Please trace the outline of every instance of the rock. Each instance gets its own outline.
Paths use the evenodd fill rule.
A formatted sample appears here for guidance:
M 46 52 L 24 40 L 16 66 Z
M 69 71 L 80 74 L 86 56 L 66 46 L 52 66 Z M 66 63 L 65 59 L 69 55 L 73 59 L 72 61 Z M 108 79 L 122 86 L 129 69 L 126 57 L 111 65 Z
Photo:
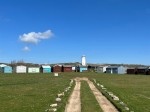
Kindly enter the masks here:
M 61 93 L 56 95 L 59 97 L 60 97 L 64 96 L 64 92 Z
M 120 102 L 119 101 L 120 105 L 125 106 L 125 103 L 124 102 Z
M 127 107 L 125 107 L 125 110 L 129 111 L 129 108 Z
M 119 101 L 119 98 L 117 96 L 113 96 L 113 100 L 118 101 Z
M 68 88 L 69 89 L 71 89 L 70 85 Z
M 66 92 L 69 90 L 65 89 L 65 93 Z
M 49 109 L 46 109 L 45 112 L 48 112 Z
M 96 83 L 96 79 L 93 79 L 94 83 Z
M 101 88 L 105 88 L 103 87 L 105 86 L 101 85 L 100 84 Z
M 61 98 L 56 98 L 56 102 L 61 102 Z
M 98 84 L 97 82 L 97 86 L 100 86 L 99 82 Z
M 108 95 L 112 97 L 113 95 L 113 93 L 112 92 L 108 92 Z
M 48 112 L 56 112 L 58 110 L 55 108 L 50 108 L 52 109 L 48 109 Z
M 54 76 L 58 76 L 58 73 L 54 73 Z
M 106 88 L 102 87 L 103 90 L 106 90 Z
M 73 83 L 73 79 L 71 79 L 70 83 Z
M 55 104 L 51 104 L 50 107 L 57 107 L 58 106 L 57 103 Z

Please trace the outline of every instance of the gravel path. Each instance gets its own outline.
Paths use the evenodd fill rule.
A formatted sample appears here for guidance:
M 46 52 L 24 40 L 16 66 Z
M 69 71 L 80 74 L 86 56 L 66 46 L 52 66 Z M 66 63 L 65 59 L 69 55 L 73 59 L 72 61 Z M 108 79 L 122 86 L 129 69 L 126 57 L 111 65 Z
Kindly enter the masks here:
M 87 82 L 89 85 L 89 86 L 96 98 L 96 99 L 98 102 L 101 108 L 104 112 L 118 112 L 117 110 L 105 96 L 103 96 L 101 92 L 94 86 L 93 82 L 92 82 L 89 80 L 87 79 L 89 78 L 75 78 L 76 84 L 74 89 L 70 97 L 67 106 L 66 104 L 65 112 L 81 112 L 81 107 L 80 94 L 80 90 L 81 82 L 79 81 L 85 80 L 83 81 L 87 81 Z
M 75 78 L 77 79 L 75 79 L 76 83 L 75 87 L 70 97 L 67 106 L 66 104 L 65 112 L 81 112 L 81 107 L 80 94 L 80 87 L 81 83 L 79 79 Z

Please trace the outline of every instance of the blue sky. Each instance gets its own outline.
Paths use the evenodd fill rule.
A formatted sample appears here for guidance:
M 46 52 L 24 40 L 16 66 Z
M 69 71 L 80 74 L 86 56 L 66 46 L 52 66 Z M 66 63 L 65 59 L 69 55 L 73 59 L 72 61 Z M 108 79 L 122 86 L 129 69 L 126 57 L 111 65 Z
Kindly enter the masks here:
M 149 50 L 150 46 L 150 0 L 0 0 L 0 62 L 9 62 L 13 60 L 23 60 L 27 62 L 38 63 L 48 63 L 71 62 L 80 62 L 82 54 L 87 56 L 87 62 L 92 63 L 106 63 L 143 64 L 150 65 L 150 61 L 149 60 L 150 54 Z

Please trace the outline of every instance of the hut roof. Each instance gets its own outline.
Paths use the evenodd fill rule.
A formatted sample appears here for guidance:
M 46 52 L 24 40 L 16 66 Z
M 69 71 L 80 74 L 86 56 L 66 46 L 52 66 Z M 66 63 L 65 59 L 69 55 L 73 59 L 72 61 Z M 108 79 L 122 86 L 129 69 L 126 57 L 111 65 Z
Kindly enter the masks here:
M 32 67 L 27 67 L 30 68 L 41 68 L 36 66 L 30 66 Z
M 45 68 L 52 68 L 48 65 L 43 65 L 40 67 Z
M 118 68 L 122 66 L 120 66 L 109 66 L 106 68 Z
M 0 67 L 4 67 L 8 65 L 2 64 L 0 64 Z
M 52 67 L 58 66 L 62 67 L 62 65 L 57 65 L 59 64 L 55 65 Z
M 79 65 L 80 68 L 87 68 L 87 66 L 85 66 Z
M 137 67 L 137 69 L 148 69 L 148 67 Z
M 74 67 L 71 65 L 63 65 L 63 67 Z

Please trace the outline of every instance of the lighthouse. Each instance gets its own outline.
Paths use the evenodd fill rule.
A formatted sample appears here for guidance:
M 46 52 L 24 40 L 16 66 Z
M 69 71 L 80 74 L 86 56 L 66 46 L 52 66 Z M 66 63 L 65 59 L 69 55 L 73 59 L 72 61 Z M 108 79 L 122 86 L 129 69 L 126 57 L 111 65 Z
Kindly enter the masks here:
M 82 66 L 86 66 L 86 56 L 84 54 L 81 58 Z

